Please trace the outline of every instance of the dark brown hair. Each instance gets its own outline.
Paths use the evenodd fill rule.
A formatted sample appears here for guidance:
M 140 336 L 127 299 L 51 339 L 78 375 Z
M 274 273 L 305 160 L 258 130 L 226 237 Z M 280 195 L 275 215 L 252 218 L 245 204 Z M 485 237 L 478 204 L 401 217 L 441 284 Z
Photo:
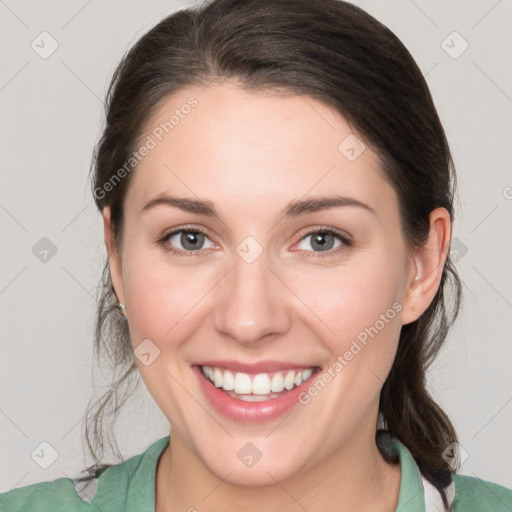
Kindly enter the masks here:
M 391 31 L 360 8 L 340 0 L 212 0 L 197 8 L 180 11 L 165 18 L 141 38 L 122 59 L 113 76 L 106 99 L 106 123 L 93 158 L 93 192 L 98 209 L 110 206 L 116 245 L 122 243 L 123 203 L 133 171 L 128 173 L 112 187 L 105 186 L 135 151 L 149 119 L 164 99 L 182 88 L 231 80 L 250 91 L 272 91 L 313 97 L 339 112 L 363 141 L 379 156 L 383 173 L 397 192 L 404 235 L 411 248 L 423 244 L 429 234 L 429 213 L 437 207 L 446 207 L 452 218 L 455 177 L 449 146 L 425 79 L 409 52 Z M 431 397 L 426 387 L 426 371 L 443 344 L 460 305 L 461 285 L 455 269 L 448 257 L 437 294 L 428 308 L 418 320 L 402 327 L 396 359 L 381 392 L 379 412 L 388 431 L 407 446 L 426 478 L 440 489 L 449 484 L 453 470 L 442 457 L 443 450 L 458 438 L 447 416 Z M 126 321 L 116 310 L 111 300 L 113 287 L 106 262 L 100 287 L 95 342 L 96 354 L 106 351 L 114 373 L 113 387 L 87 414 L 86 436 L 90 452 L 96 457 L 95 447 L 103 450 L 103 418 L 108 414 L 115 415 L 129 394 L 120 392 L 137 374 Z M 452 287 L 450 300 L 445 296 L 449 283 Z

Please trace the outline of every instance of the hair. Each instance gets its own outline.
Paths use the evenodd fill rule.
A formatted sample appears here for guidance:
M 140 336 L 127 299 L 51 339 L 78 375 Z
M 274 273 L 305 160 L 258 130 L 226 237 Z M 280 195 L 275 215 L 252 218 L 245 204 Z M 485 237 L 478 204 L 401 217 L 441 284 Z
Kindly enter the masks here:
M 445 207 L 454 221 L 455 170 L 446 137 L 424 77 L 408 50 L 388 28 L 360 8 L 339 0 L 211 0 L 202 5 L 172 13 L 143 35 L 121 60 L 110 82 L 105 103 L 106 123 L 94 151 L 91 170 L 93 194 L 99 211 L 110 206 L 115 246 L 121 248 L 123 227 L 123 204 L 133 172 L 129 172 L 113 186 L 106 186 L 133 155 L 148 123 L 162 101 L 185 87 L 205 86 L 213 82 L 234 81 L 247 91 L 260 91 L 309 96 L 340 112 L 357 135 L 378 155 L 384 176 L 397 192 L 402 230 L 409 247 L 417 247 L 426 242 L 430 226 L 429 214 L 437 207 Z M 448 254 L 436 296 L 419 319 L 402 327 L 396 357 L 380 393 L 379 414 L 388 432 L 408 448 L 425 477 L 441 491 L 450 483 L 454 468 L 443 459 L 442 452 L 458 438 L 449 418 L 429 394 L 426 384 L 426 371 L 445 342 L 449 328 L 457 316 L 461 300 L 461 282 Z M 107 258 L 99 288 L 94 350 L 97 355 L 106 352 L 114 374 L 112 387 L 86 414 L 86 439 L 92 455 L 96 457 L 95 448 L 104 449 L 103 418 L 108 415 L 115 416 L 130 394 L 121 392 L 137 375 L 126 319 L 118 313 L 112 301 L 112 285 Z M 88 468 L 98 474 L 109 465 Z M 453 292 L 447 298 L 448 284 Z

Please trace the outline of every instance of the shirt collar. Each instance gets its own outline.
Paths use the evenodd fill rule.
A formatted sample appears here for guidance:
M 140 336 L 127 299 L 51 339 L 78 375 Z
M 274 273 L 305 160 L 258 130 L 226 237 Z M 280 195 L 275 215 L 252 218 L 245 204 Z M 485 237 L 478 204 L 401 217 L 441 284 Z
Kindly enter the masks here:
M 426 512 L 425 507 L 424 487 L 420 471 L 413 457 L 405 445 L 396 438 L 392 437 L 389 434 L 385 433 L 377 437 L 379 445 L 386 450 L 398 455 L 401 468 L 401 478 L 398 501 L 396 509 L 396 512 Z

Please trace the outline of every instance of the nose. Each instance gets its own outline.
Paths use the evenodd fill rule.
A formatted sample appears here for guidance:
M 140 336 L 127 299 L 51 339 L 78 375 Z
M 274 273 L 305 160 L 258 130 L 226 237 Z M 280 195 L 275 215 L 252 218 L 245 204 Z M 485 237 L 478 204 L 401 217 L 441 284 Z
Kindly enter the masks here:
M 234 255 L 234 262 L 230 272 L 225 277 L 216 287 L 214 325 L 218 332 L 233 339 L 243 345 L 250 346 L 259 345 L 265 340 L 275 339 L 275 335 L 282 335 L 290 329 L 292 316 L 288 302 L 290 301 L 289 291 L 276 276 L 276 271 L 269 268 L 267 259 L 264 252 L 254 261 L 249 263 L 237 254 Z

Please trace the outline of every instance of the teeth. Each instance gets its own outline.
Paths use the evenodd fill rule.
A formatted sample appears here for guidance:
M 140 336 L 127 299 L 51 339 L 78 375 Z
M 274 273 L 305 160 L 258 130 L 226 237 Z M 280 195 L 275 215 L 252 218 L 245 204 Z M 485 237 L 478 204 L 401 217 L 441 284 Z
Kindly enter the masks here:
M 269 378 L 266 374 L 262 373 L 255 376 L 252 382 L 252 394 L 261 395 L 269 394 L 271 390 L 271 384 Z
M 221 387 L 223 383 L 223 375 L 221 371 L 217 368 L 216 367 L 213 371 L 213 382 L 216 387 Z
M 228 392 L 228 394 L 234 398 L 244 401 L 251 402 L 256 402 L 265 401 L 269 399 L 278 398 L 276 397 L 281 396 L 277 393 L 271 393 L 267 395 L 257 395 L 253 394 L 237 395 L 238 394 L 232 392 Z
M 277 372 L 272 378 L 270 385 L 272 392 L 279 392 L 283 391 L 284 387 L 284 380 L 283 376 L 281 372 Z M 300 372 L 297 373 L 300 379 Z
M 230 396 L 237 395 L 244 395 L 240 399 L 248 401 L 260 401 L 276 397 L 275 393 L 279 393 L 286 389 L 288 391 L 300 385 L 311 377 L 313 372 L 313 368 L 309 368 L 304 370 L 295 370 L 291 369 L 274 373 L 271 378 L 268 373 L 262 373 L 252 376 L 246 373 L 238 372 L 235 374 L 228 370 L 203 366 L 202 369 L 203 374 L 217 387 L 229 392 Z
M 289 370 L 284 380 L 284 386 L 287 390 L 291 390 L 294 386 L 295 373 L 293 370 Z
M 228 370 L 224 372 L 222 385 L 223 389 L 227 391 L 234 390 L 234 384 L 235 380 L 232 372 Z
M 251 379 L 249 375 L 242 373 L 237 373 L 235 377 L 234 385 L 234 389 L 235 393 L 240 394 L 251 394 L 251 390 L 252 386 Z M 221 381 L 221 384 L 216 387 L 223 387 Z
M 310 368 L 305 370 L 304 370 L 300 373 L 302 373 L 302 380 L 303 382 L 309 379 L 311 376 L 313 372 L 314 371 Z

